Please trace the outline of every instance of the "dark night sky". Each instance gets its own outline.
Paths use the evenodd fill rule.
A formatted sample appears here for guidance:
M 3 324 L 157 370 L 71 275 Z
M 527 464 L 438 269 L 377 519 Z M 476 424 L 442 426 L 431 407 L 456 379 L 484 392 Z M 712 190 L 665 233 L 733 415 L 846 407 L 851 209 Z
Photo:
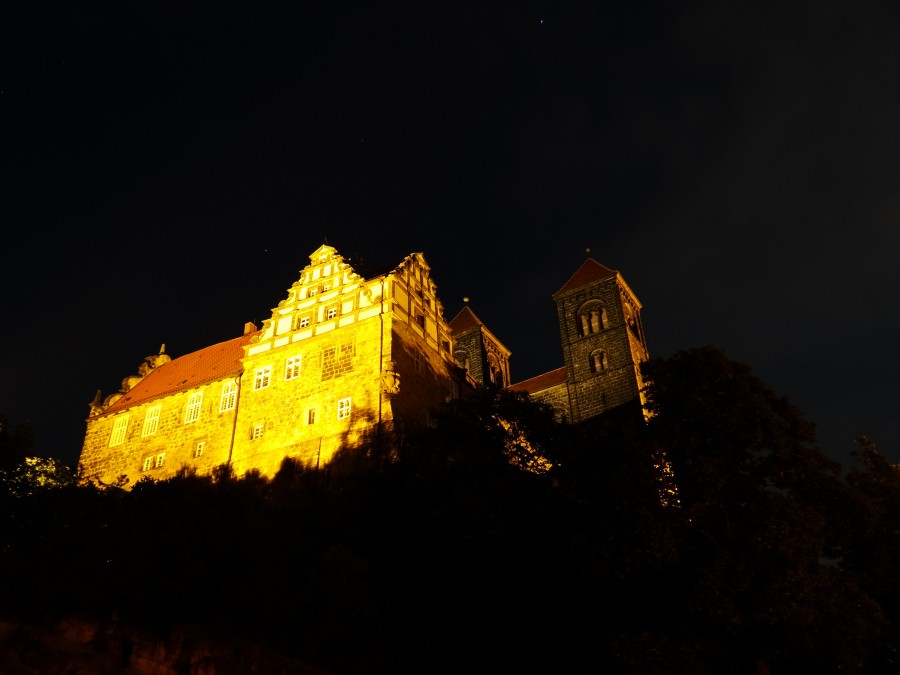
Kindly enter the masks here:
M 621 272 L 640 298 L 651 356 L 712 343 L 753 370 L 818 425 L 820 445 L 831 455 L 846 460 L 858 435 L 868 434 L 891 460 L 900 461 L 899 358 L 900 150 L 900 3 L 712 2 L 465 5 L 410 10 L 331 3 L 324 9 L 227 3 L 126 3 L 93 11 L 80 3 L 50 4 L 1 19 L 0 132 L 3 314 L 0 414 L 35 425 L 38 453 L 76 461 L 89 403 L 98 388 L 109 394 L 164 342 L 174 356 L 238 335 L 245 321 L 263 322 L 324 239 L 373 270 L 421 250 L 429 262 L 449 320 L 469 295 L 473 309 L 512 351 L 513 380 L 522 380 L 563 364 L 552 296 L 587 255 Z

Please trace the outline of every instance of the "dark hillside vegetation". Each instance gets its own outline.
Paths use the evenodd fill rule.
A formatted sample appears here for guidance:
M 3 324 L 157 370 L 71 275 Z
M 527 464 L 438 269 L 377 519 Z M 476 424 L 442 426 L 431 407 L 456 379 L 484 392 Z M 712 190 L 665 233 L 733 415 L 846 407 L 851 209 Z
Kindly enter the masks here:
M 326 474 L 286 461 L 274 480 L 220 470 L 213 476 L 182 475 L 165 481 L 142 481 L 128 489 L 87 485 L 56 466 L 18 460 L 5 464 L 0 502 L 0 605 L 7 616 L 41 623 L 76 614 L 138 626 L 164 636 L 188 624 L 257 644 L 335 674 L 544 670 L 562 673 L 896 673 L 900 599 L 900 476 L 867 440 L 860 443 L 859 465 L 845 474 L 815 446 L 814 429 L 789 402 L 716 349 L 704 347 L 648 363 L 650 422 L 631 415 L 610 415 L 576 427 L 556 424 L 550 410 L 519 395 L 485 390 L 438 412 L 434 427 L 406 435 L 391 458 L 358 447 L 339 455 Z

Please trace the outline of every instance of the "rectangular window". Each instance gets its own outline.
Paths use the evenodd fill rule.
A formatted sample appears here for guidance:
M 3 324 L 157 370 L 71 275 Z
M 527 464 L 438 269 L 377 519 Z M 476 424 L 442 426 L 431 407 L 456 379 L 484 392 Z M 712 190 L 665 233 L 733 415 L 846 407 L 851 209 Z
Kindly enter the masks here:
M 327 309 L 326 314 L 326 320 L 330 320 L 334 319 L 337 315 L 337 311 L 338 311 L 336 307 L 331 307 Z
M 117 446 L 123 444 L 125 440 L 128 423 L 128 416 L 124 415 L 116 418 L 111 435 L 109 445 L 111 447 Z
M 450 394 L 450 400 L 457 400 L 459 397 L 459 390 L 458 385 L 456 381 L 451 378 L 449 382 Z
M 148 471 L 152 469 L 154 465 L 154 458 L 151 456 L 144 458 L 142 466 L 142 471 Z
M 308 410 L 307 417 L 307 423 L 311 425 L 315 423 L 316 416 L 316 412 L 315 408 L 312 408 Z
M 269 366 L 259 368 L 255 370 L 254 390 L 260 390 L 269 386 L 271 377 L 271 367 Z
M 299 377 L 301 370 L 302 356 L 289 357 L 286 361 L 284 380 L 290 380 Z
M 201 391 L 190 394 L 185 414 L 184 424 L 196 422 L 200 417 L 202 404 L 203 392 Z
M 421 351 L 417 350 L 415 353 L 414 364 L 416 372 L 422 372 L 423 368 L 423 364 L 424 356 Z
M 352 401 L 351 397 L 347 397 L 339 400 L 338 405 L 338 410 L 337 417 L 340 421 L 340 419 L 345 419 L 350 417 L 352 405 Z
M 205 449 L 206 441 L 200 441 L 196 443 L 194 453 L 194 457 L 197 458 L 201 457 L 203 454 Z
M 299 329 L 300 328 L 305 328 L 309 327 L 311 319 L 310 316 L 302 316 L 304 317 L 300 317 L 298 324 Z
M 146 412 L 141 437 L 147 437 L 157 433 L 158 429 L 161 405 L 157 405 L 148 409 Z
M 251 440 L 255 440 L 261 438 L 264 434 L 264 423 L 256 423 L 251 429 Z
M 315 288 L 310 288 L 308 291 L 308 297 L 311 297 L 316 295 L 319 289 Z
M 157 469 L 163 466 L 165 462 L 166 454 L 165 452 L 161 452 L 156 455 L 156 460 L 155 465 Z
M 237 383 L 234 381 L 223 383 L 219 412 L 225 412 L 234 409 L 236 404 L 237 388 Z

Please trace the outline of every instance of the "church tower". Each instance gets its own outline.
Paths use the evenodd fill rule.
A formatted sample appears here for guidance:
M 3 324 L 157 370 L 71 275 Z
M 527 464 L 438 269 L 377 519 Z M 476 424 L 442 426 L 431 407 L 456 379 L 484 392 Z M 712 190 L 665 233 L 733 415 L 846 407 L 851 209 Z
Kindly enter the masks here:
M 466 370 L 467 375 L 476 385 L 503 388 L 510 384 L 509 358 L 511 351 L 493 335 L 466 304 L 449 324 L 455 342 L 454 359 L 457 364 Z
M 641 304 L 620 273 L 588 258 L 570 278 L 552 297 L 556 301 L 566 375 L 567 403 L 569 421 L 576 423 L 626 404 L 643 403 L 643 385 L 639 364 L 649 358 L 640 315 Z

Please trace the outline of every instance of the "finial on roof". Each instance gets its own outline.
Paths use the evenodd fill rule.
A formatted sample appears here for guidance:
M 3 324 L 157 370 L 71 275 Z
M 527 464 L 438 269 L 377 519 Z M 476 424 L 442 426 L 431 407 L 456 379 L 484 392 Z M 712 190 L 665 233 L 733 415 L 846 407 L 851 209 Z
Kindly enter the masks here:
M 469 300 L 470 299 L 466 296 L 464 297 L 463 298 L 463 302 L 466 304 L 468 304 Z
M 162 343 L 159 352 L 159 354 L 165 354 L 165 343 Z
M 585 250 L 585 252 L 589 255 L 591 251 L 590 247 L 586 247 Z

